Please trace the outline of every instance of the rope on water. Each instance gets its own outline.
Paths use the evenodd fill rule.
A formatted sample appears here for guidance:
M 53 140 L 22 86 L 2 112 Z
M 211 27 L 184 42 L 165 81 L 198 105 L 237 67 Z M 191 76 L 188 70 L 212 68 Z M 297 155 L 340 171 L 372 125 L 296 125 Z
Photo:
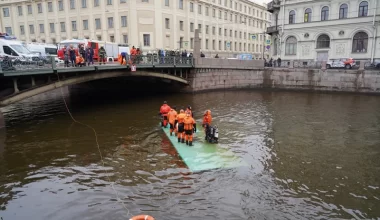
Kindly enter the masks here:
M 88 125 L 76 120 L 69 109 L 65 99 L 62 87 L 62 82 L 61 84 L 60 78 L 58 73 L 56 73 L 58 78 L 59 85 L 62 98 L 68 113 L 74 122 L 84 126 L 87 127 L 93 131 L 95 137 L 95 141 L 98 149 L 101 161 L 103 165 L 103 167 L 105 167 L 105 163 L 103 159 L 102 152 L 101 154 L 100 146 L 98 141 L 98 137 L 97 133 L 95 129 L 89 125 Z M 114 186 L 114 182 L 111 181 L 109 176 L 108 173 L 107 169 L 105 169 L 107 178 L 114 192 L 117 199 L 127 211 L 127 216 L 132 216 L 130 213 L 129 209 L 128 209 L 120 198 L 118 193 Z

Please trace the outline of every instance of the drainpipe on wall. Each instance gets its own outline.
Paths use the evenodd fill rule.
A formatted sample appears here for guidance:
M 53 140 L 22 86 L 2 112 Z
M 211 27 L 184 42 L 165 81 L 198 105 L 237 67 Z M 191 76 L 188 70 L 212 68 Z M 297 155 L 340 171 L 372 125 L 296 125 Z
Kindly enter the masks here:
M 376 46 L 376 42 L 377 32 L 375 22 L 376 15 L 377 3 L 379 1 L 375 1 L 375 4 L 373 18 L 373 38 L 371 52 L 372 53 L 371 56 L 371 63 L 375 62 L 374 61 L 375 50 Z
M 282 54 L 282 51 L 286 51 L 285 50 L 285 48 L 284 46 L 284 50 L 282 50 L 282 41 L 282 37 L 284 33 L 284 29 L 285 17 L 285 6 L 286 0 L 283 0 L 283 16 L 282 23 L 282 27 L 280 35 L 280 58 Z M 284 54 L 285 56 L 285 53 Z

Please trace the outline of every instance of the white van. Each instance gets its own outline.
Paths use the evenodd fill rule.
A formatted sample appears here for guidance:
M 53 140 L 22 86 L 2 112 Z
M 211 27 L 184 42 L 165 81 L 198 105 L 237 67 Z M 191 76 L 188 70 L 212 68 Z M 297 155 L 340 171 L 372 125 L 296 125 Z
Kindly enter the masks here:
M 4 57 L 7 56 L 13 59 L 17 59 L 21 61 L 37 61 L 40 59 L 39 58 L 38 54 L 34 53 L 32 53 L 24 46 L 22 42 L 14 40 L 12 40 L 0 39 L 0 57 Z
M 33 53 L 36 52 L 40 54 L 40 55 L 45 57 L 46 56 L 57 56 L 57 46 L 52 44 L 38 43 L 27 43 L 25 45 L 28 50 Z

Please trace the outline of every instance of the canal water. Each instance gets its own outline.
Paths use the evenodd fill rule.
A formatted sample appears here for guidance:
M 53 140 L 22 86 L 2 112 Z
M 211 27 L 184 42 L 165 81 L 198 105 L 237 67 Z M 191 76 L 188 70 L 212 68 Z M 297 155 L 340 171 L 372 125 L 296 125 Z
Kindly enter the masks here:
M 6 119 L 6 135 L 0 135 L 3 148 L 0 152 L 0 216 L 5 220 L 23 220 L 112 219 L 123 220 L 142 213 L 151 215 L 159 219 L 351 219 L 379 219 L 380 213 L 380 98 L 373 96 L 338 94 L 321 94 L 286 92 L 226 91 L 197 94 L 136 94 L 128 92 L 106 93 L 73 88 L 64 90 L 64 96 L 75 119 L 95 128 L 104 162 L 103 166 L 93 131 L 87 127 L 74 123 L 68 114 L 59 90 L 40 95 L 1 109 Z M 164 100 L 178 107 L 191 105 L 197 121 L 201 121 L 202 113 L 211 108 L 215 124 L 219 126 L 220 143 L 218 147 L 224 148 L 245 161 L 249 166 L 227 169 L 220 169 L 191 173 L 182 161 L 158 124 L 158 110 Z

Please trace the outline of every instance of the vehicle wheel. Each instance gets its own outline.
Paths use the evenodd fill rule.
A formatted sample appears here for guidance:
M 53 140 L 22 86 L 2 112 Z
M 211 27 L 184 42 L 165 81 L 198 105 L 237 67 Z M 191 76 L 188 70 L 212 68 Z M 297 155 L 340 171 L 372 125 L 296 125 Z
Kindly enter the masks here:
M 345 66 L 346 69 L 351 69 L 351 65 L 347 64 Z
M 327 69 L 331 69 L 331 65 L 327 64 L 326 67 Z

